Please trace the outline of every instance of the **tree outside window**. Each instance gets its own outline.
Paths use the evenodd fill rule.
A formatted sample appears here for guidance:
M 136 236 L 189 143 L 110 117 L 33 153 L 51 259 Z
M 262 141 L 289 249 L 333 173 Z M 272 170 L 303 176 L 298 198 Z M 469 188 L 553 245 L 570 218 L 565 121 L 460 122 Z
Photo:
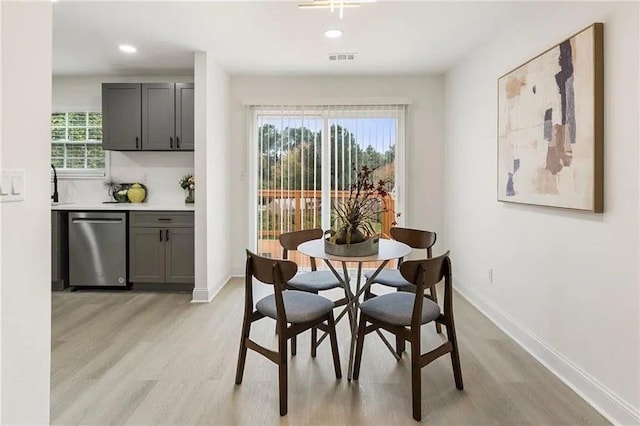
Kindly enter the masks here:
M 51 148 L 52 164 L 62 171 L 84 171 L 104 173 L 105 163 L 105 154 L 102 148 L 102 112 L 56 112 L 51 114 L 51 133 L 52 143 Z

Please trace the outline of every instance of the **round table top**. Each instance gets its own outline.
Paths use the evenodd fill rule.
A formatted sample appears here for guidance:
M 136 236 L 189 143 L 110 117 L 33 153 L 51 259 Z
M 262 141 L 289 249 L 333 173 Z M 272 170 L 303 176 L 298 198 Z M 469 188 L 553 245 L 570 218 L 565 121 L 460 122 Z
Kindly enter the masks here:
M 322 259 L 349 262 L 370 262 L 391 260 L 406 256 L 411 253 L 411 247 L 398 241 L 385 239 L 379 239 L 379 252 L 375 255 L 363 257 L 350 257 L 338 256 L 329 254 L 324 251 L 324 238 L 304 242 L 298 246 L 298 251 L 303 254 L 312 257 Z

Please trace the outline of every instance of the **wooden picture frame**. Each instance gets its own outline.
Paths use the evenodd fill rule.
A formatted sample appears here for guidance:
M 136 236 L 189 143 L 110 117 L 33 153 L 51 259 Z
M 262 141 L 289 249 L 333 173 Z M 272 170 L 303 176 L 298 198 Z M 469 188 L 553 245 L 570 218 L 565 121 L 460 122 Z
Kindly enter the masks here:
M 498 162 L 497 197 L 499 201 L 554 207 L 599 213 L 604 212 L 604 171 L 603 150 L 604 128 L 603 23 L 595 23 L 502 76 L 498 78 Z

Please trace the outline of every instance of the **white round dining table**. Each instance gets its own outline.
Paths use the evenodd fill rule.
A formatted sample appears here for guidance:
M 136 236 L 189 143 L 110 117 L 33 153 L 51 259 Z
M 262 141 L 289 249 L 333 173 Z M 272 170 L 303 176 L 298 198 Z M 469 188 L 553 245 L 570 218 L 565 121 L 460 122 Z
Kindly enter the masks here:
M 399 241 L 384 239 L 379 239 L 379 252 L 374 255 L 363 257 L 356 257 L 338 256 L 329 254 L 324 251 L 324 239 L 306 241 L 298 246 L 298 251 L 303 254 L 320 259 L 333 261 L 348 262 L 356 262 L 360 263 L 369 262 L 381 262 L 396 259 L 407 256 L 411 251 L 411 247 Z
M 322 260 L 343 285 L 349 302 L 341 313 L 335 318 L 338 322 L 348 311 L 352 320 L 351 325 L 351 339 L 347 379 L 351 381 L 355 345 L 357 337 L 357 324 L 359 301 L 360 296 L 371 286 L 377 276 L 384 268 L 390 260 L 403 258 L 411 253 L 411 247 L 399 241 L 384 239 L 379 240 L 378 253 L 370 256 L 360 257 L 338 256 L 326 253 L 324 249 L 324 238 L 304 242 L 298 246 L 298 252 L 305 255 Z M 378 264 L 374 273 L 370 276 L 362 287 L 360 285 L 363 263 L 372 263 Z M 355 294 L 351 290 L 347 263 L 358 263 Z M 378 334 L 392 354 L 398 359 L 395 350 L 381 333 L 377 330 Z M 339 275 L 331 261 L 341 262 L 343 275 Z M 317 343 L 319 344 L 326 336 L 326 332 Z

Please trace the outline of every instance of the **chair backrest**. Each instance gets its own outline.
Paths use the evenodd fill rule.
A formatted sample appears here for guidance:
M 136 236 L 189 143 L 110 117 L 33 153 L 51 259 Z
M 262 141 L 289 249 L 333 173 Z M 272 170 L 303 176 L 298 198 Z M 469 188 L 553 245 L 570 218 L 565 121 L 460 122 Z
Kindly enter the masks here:
M 297 250 L 299 245 L 305 242 L 322 238 L 324 234 L 321 228 L 315 228 L 304 230 L 294 231 L 280 234 L 279 239 L 281 245 L 283 249 L 282 259 L 288 259 L 288 252 Z M 316 266 L 315 258 L 310 258 L 311 264 L 311 268 L 314 272 L 317 269 Z
M 278 318 L 285 318 L 284 304 L 282 297 L 286 282 L 296 275 L 297 271 L 297 264 L 291 261 L 268 258 L 257 255 L 246 249 L 247 256 L 245 276 L 245 310 L 251 311 L 253 308 L 253 287 L 252 285 L 254 276 L 259 281 L 266 284 L 274 285 L 274 293 L 276 301 L 276 307 Z
M 451 262 L 449 256 L 449 250 L 445 254 L 431 259 L 413 260 L 404 261 L 400 266 L 400 272 L 406 280 L 416 285 L 416 295 L 423 295 L 425 288 L 434 286 L 444 279 L 445 283 L 444 308 L 444 316 L 452 315 L 452 283 Z M 419 326 L 422 312 L 423 297 L 416 297 L 415 300 L 412 321 L 412 326 Z
M 432 248 L 436 241 L 437 236 L 435 232 L 399 227 L 392 227 L 390 231 L 391 236 L 396 240 L 405 244 L 415 249 L 426 249 L 427 253 L 427 258 L 432 258 Z M 398 266 L 402 263 L 403 259 L 401 258 L 398 262 Z

